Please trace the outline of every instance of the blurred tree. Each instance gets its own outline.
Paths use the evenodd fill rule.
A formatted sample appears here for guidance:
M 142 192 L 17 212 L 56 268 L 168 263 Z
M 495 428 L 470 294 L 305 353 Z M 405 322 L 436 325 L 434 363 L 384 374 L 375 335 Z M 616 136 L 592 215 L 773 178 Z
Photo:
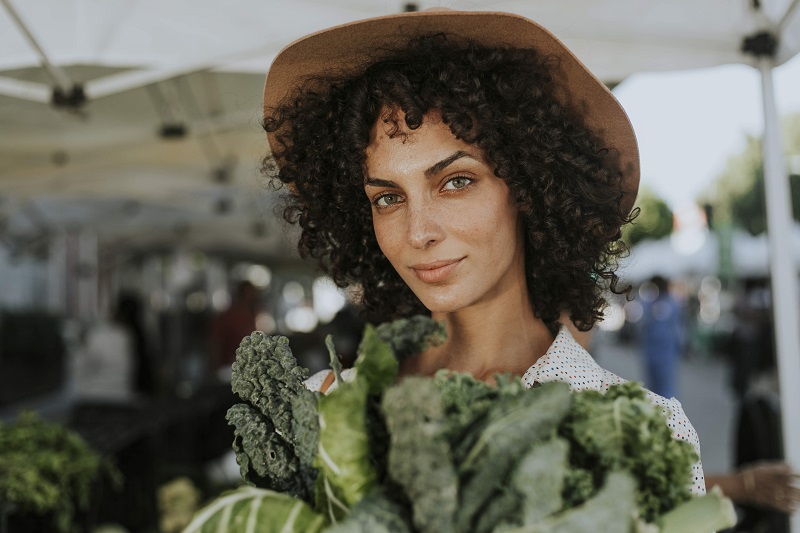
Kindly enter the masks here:
M 766 231 L 766 211 L 762 149 L 760 137 L 748 136 L 744 150 L 728 158 L 725 169 L 718 177 L 711 188 L 704 196 L 704 201 L 712 206 L 715 218 L 745 229 L 753 235 Z M 800 113 L 784 117 L 783 132 L 790 177 L 790 184 L 794 219 L 800 221 Z
M 646 186 L 641 186 L 635 205 L 641 210 L 634 222 L 623 228 L 623 239 L 631 246 L 645 239 L 659 239 L 672 233 L 673 227 L 673 214 L 666 202 L 661 198 L 650 188 Z

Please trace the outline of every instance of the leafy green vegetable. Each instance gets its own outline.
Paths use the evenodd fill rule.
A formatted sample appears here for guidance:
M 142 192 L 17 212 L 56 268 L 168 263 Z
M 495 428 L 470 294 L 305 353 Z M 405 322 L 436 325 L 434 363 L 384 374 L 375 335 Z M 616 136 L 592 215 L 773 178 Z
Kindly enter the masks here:
M 344 504 L 346 510 L 360 500 L 375 483 L 376 474 L 368 459 L 369 455 L 369 438 L 366 427 L 366 412 L 365 407 L 368 389 L 365 382 L 358 380 L 351 383 L 345 383 L 327 396 L 320 398 L 319 405 L 320 435 L 318 455 L 315 465 L 321 470 L 329 499 L 340 507 Z
M 398 364 L 389 346 L 379 338 L 375 329 L 367 326 L 355 364 L 356 376 L 352 382 L 341 382 L 338 388 L 319 400 L 319 440 L 318 455 L 314 464 L 322 473 L 321 489 L 318 493 L 323 501 L 318 501 L 318 508 L 324 508 L 334 523 L 348 512 L 350 508 L 362 499 L 377 482 L 378 472 L 371 461 L 370 436 L 368 425 L 368 394 L 377 394 L 395 381 L 398 370 Z
M 357 379 L 362 380 L 367 384 L 369 394 L 379 394 L 395 382 L 399 369 L 399 364 L 390 345 L 380 337 L 379 333 L 371 325 L 367 325 L 358 351 L 359 353 L 355 363 L 357 374 Z
M 282 436 L 289 436 L 292 431 L 291 401 L 297 396 L 304 393 L 303 381 L 308 377 L 308 371 L 298 366 L 289 346 L 287 338 L 282 336 L 271 337 L 259 332 L 255 332 L 243 339 L 236 353 L 236 359 L 232 366 L 232 377 L 231 384 L 233 392 L 239 395 L 241 399 L 248 402 L 269 417 L 277 432 Z
M 274 533 L 317 533 L 323 530 L 326 524 L 324 517 L 316 513 L 303 501 L 277 492 L 250 487 L 242 487 L 215 500 L 197 513 L 192 521 L 185 529 L 183 533 L 241 533 L 245 532 Z
M 645 391 L 637 383 L 629 382 L 610 388 L 606 396 L 594 391 L 584 391 L 575 395 L 575 405 L 561 431 L 573 444 L 571 462 L 581 468 L 592 471 L 596 488 L 603 481 L 598 474 L 605 471 L 621 469 L 632 473 L 638 484 L 637 503 L 643 518 L 648 521 L 681 503 L 690 499 L 691 495 L 687 489 L 690 482 L 691 465 L 698 459 L 692 447 L 686 442 L 673 439 L 671 431 L 654 405 L 645 398 Z
M 606 395 L 593 391 L 570 393 L 566 383 L 547 383 L 530 390 L 512 376 L 497 376 L 493 386 L 463 374 L 441 371 L 433 378 L 410 377 L 396 384 L 400 361 L 444 340 L 444 326 L 422 316 L 366 328 L 351 381 L 341 380 L 341 366 L 330 338 L 326 339 L 338 387 L 325 396 L 307 391 L 302 382 L 307 373 L 298 367 L 285 338 L 254 334 L 242 341 L 233 370 L 232 388 L 246 402 L 229 409 L 228 419 L 235 428 L 234 446 L 244 480 L 257 486 L 279 490 L 286 494 L 251 488 L 226 496 L 198 515 L 193 531 L 234 531 L 258 523 L 259 530 L 289 532 L 302 530 L 338 533 L 451 533 L 465 531 L 476 533 L 554 533 L 651 531 L 655 533 L 691 532 L 686 524 L 701 524 L 703 532 L 732 524 L 728 499 L 715 495 L 692 499 L 689 490 L 694 452 L 689 444 L 674 440 L 661 412 L 647 400 L 644 389 L 634 383 L 611 387 Z
M 307 473 L 314 462 L 318 450 L 320 429 L 319 424 L 318 401 L 317 394 L 306 391 L 294 398 L 291 403 L 293 419 L 292 426 L 292 440 L 295 446 L 295 452 L 302 466 L 302 470 Z
M 430 346 L 435 346 L 443 343 L 446 338 L 446 330 L 443 322 L 437 322 L 425 316 L 418 315 L 381 324 L 375 328 L 378 336 L 381 340 L 389 345 L 397 360 L 401 361 L 420 353 Z
M 401 485 L 412 502 L 414 526 L 422 533 L 447 533 L 455 531 L 455 516 L 458 500 L 458 477 L 451 459 L 450 445 L 446 438 L 443 422 L 445 415 L 439 392 L 433 380 L 422 378 L 408 378 L 400 384 L 388 390 L 384 396 L 382 405 L 391 437 L 388 465 L 391 477 Z
M 120 486 L 122 481 L 121 474 L 111 462 L 92 450 L 78 434 L 58 424 L 48 422 L 31 412 L 23 412 L 16 421 L 9 423 L 0 423 L 0 502 L 12 503 L 20 512 L 42 515 L 52 513 L 56 530 L 65 533 L 77 529 L 73 519 L 77 510 L 88 510 L 93 483 L 102 475 L 107 475 L 115 488 Z
M 407 520 L 407 511 L 400 505 L 392 500 L 381 490 L 373 490 L 352 508 L 350 513 L 345 520 L 325 530 L 325 533 L 412 533 L 412 529 Z
M 253 486 L 287 492 L 313 504 L 317 471 L 313 466 L 318 440 L 318 419 L 316 415 L 316 395 L 304 387 L 303 381 L 308 377 L 308 371 L 298 366 L 285 337 L 279 336 L 269 337 L 258 331 L 243 339 L 236 353 L 236 359 L 232 366 L 231 390 L 247 403 L 234 405 L 225 417 L 234 428 L 235 437 L 233 446 L 243 479 Z
M 236 404 L 228 410 L 227 418 L 234 426 L 234 448 L 243 478 L 257 486 L 266 486 L 295 495 L 302 494 L 305 487 L 299 475 L 300 463 L 291 446 L 275 429 L 270 419 L 264 416 L 256 409 L 247 404 Z
M 565 440 L 558 438 L 535 444 L 522 459 L 512 476 L 512 484 L 522 501 L 522 525 L 533 525 L 561 509 L 563 502 L 561 494 L 567 469 L 567 461 L 569 446 Z
M 604 533 L 629 533 L 633 520 L 633 515 L 635 507 L 635 482 L 628 473 L 612 472 L 608 476 L 604 485 L 597 495 L 580 506 L 573 508 L 533 525 L 507 531 L 506 533 L 585 533 L 600 531 Z
M 736 523 L 736 515 L 731 501 L 723 495 L 719 488 L 715 487 L 712 491 L 704 496 L 692 499 L 667 512 L 657 519 L 657 523 L 661 528 L 660 533 L 705 533 L 730 527 Z
M 485 426 L 479 429 L 480 435 L 460 465 L 460 473 L 462 477 L 462 493 L 459 511 L 458 531 L 466 531 L 478 511 L 485 505 L 495 488 L 501 486 L 522 454 L 530 447 L 531 442 L 552 437 L 571 405 L 572 399 L 567 385 L 563 383 L 548 383 L 543 385 L 532 394 L 515 394 L 497 400 L 487 413 Z

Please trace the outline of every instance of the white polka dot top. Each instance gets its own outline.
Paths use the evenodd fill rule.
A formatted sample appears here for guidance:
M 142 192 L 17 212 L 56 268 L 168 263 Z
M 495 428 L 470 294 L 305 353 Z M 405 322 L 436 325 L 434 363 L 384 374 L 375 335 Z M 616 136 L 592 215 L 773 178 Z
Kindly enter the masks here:
M 589 353 L 576 342 L 567 328 L 562 327 L 553 343 L 543 357 L 539 358 L 525 373 L 521 378 L 526 387 L 532 387 L 534 383 L 541 383 L 555 381 L 566 382 L 572 391 L 595 390 L 605 393 L 611 385 L 624 383 L 626 380 L 599 366 Z M 667 399 L 648 390 L 647 397 L 654 405 L 662 408 L 662 413 L 672 431 L 674 438 L 690 443 L 700 458 L 700 447 L 698 435 L 685 414 L 679 401 L 675 398 Z M 693 466 L 692 494 L 701 495 L 706 493 L 702 464 L 702 460 L 698 460 Z M 323 370 L 313 375 L 305 381 L 306 387 L 313 391 L 318 391 L 331 370 Z M 341 377 L 346 381 L 352 380 L 355 375 L 354 369 L 344 369 Z M 336 389 L 338 383 L 334 382 L 329 387 L 326 393 Z

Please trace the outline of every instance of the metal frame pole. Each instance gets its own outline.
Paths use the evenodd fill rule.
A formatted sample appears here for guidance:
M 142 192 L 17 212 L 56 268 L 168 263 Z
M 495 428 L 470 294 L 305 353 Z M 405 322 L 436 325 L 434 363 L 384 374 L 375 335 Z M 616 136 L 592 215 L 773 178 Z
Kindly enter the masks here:
M 791 242 L 793 224 L 790 189 L 773 86 L 773 72 L 774 60 L 767 56 L 760 56 L 757 63 L 761 76 L 764 120 L 763 153 L 769 250 L 775 339 L 776 343 L 783 433 L 784 457 L 794 470 L 800 469 L 800 368 L 800 308 L 797 273 Z M 796 512 L 791 519 L 791 533 L 800 533 L 800 516 Z
M 12 19 L 39 56 L 43 66 L 59 89 L 66 93 L 73 89 L 74 84 L 63 70 L 57 66 L 51 63 L 45 52 L 19 15 L 11 4 L 9 0 L 0 0 L 7 10 Z

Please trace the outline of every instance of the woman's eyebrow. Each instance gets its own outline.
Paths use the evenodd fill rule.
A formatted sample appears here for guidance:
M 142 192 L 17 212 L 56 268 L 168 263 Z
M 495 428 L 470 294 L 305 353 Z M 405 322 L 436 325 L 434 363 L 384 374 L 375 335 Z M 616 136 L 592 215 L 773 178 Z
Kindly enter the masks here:
M 373 178 L 366 178 L 364 182 L 364 186 L 382 187 L 393 188 L 399 188 L 395 182 L 388 180 Z
M 429 179 L 443 170 L 448 166 L 457 160 L 465 157 L 480 162 L 478 158 L 471 154 L 462 150 L 459 150 L 446 158 L 436 163 L 424 171 L 425 177 Z M 397 188 L 397 184 L 393 181 L 375 178 L 367 178 L 364 182 L 365 187 L 366 186 Z
M 425 178 L 430 178 L 437 174 L 458 159 L 466 157 L 474 160 L 479 161 L 476 157 L 469 153 L 462 150 L 459 150 L 448 157 L 436 163 L 424 171 Z

